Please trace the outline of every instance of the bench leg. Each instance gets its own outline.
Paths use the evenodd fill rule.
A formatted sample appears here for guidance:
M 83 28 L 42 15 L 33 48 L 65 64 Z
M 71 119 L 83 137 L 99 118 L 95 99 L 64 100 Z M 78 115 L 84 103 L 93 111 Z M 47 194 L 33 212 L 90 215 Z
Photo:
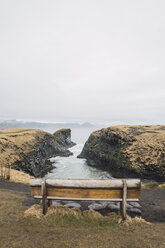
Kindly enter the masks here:
M 122 215 L 122 220 L 124 221 L 126 218 L 126 209 L 127 195 L 127 186 L 126 181 L 127 180 L 123 179 L 123 198 L 121 203 L 120 204 L 120 211 Z
M 49 208 L 52 204 L 52 200 L 48 200 L 48 206 Z
M 120 213 L 122 217 L 123 222 L 126 218 L 126 203 L 124 206 L 123 202 L 120 202 Z
M 45 180 L 43 180 L 42 185 L 42 199 L 43 213 L 45 215 L 47 211 L 48 207 L 47 202 L 47 198 L 46 185 Z
M 122 202 L 120 202 L 120 213 L 122 216 Z

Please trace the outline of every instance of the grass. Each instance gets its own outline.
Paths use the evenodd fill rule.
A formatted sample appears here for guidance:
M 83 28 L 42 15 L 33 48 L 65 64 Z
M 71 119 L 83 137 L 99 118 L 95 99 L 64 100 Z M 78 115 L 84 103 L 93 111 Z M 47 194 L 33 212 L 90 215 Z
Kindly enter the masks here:
M 26 173 L 20 171 L 14 170 L 16 169 L 11 169 L 10 172 L 10 181 L 13 182 L 18 183 L 29 184 L 29 182 L 30 178 L 34 178 L 33 177 Z
M 162 183 L 160 184 L 156 182 L 150 182 L 148 183 L 143 183 L 142 185 L 142 189 L 165 189 L 165 183 Z
M 26 129 L 18 128 L 15 128 L 11 129 L 2 129 L 0 130 L 0 134 L 8 134 L 6 135 L 11 134 L 15 134 L 27 132 L 30 130 L 34 130 L 32 129 Z
M 100 129 L 102 130 L 95 131 L 91 134 L 83 149 L 82 154 L 86 154 L 85 158 L 86 157 L 93 158 L 97 159 L 99 163 L 107 164 L 107 169 L 109 163 L 116 164 L 117 167 L 118 164 L 115 157 L 118 157 L 120 161 L 120 166 L 129 170 L 131 169 L 139 174 L 147 175 L 151 178 L 158 178 L 163 179 L 165 176 L 164 158 L 165 144 L 165 125 L 136 126 L 125 125 L 121 125 Z M 90 157 L 88 153 L 88 152 L 90 152 Z
M 70 247 L 85 248 L 93 247 L 100 248 L 118 248 L 122 247 L 133 248 L 143 247 L 148 248 L 165 248 L 165 223 L 160 223 L 148 224 L 142 221 L 133 220 L 129 217 L 126 223 L 119 223 L 120 217 L 119 215 L 114 213 L 106 217 L 104 217 L 99 214 L 90 211 L 82 213 L 81 211 L 77 210 L 66 209 L 65 207 L 50 208 L 45 218 L 42 214 L 40 206 L 34 206 L 29 209 L 27 206 L 23 205 L 25 199 L 23 194 L 13 190 L 0 189 L 0 248 L 8 248 L 6 247 L 14 248 L 28 248 L 26 247 L 37 248 L 72 248 Z M 34 217 L 35 213 L 40 213 L 38 217 Z
M 59 225 L 59 224 L 66 227 L 71 225 L 75 227 L 79 227 L 80 226 L 85 227 L 89 227 L 94 228 L 92 227 L 107 226 L 115 225 L 119 222 L 121 222 L 121 218 L 119 214 L 113 213 L 110 215 L 105 217 L 103 216 L 99 213 L 93 210 L 90 210 L 82 211 L 78 209 L 70 209 L 65 206 L 61 205 L 62 206 L 51 206 L 48 210 L 47 214 L 44 216 L 42 213 L 42 207 L 39 205 L 33 205 L 33 206 L 26 210 L 24 214 L 25 219 L 26 218 L 30 218 L 34 219 L 35 218 L 39 219 L 44 223 L 49 221 L 49 225 L 53 225 L 55 223 Z
M 16 162 L 20 161 L 31 152 L 35 151 L 35 147 L 38 142 L 43 139 L 45 135 L 49 135 L 53 137 L 52 135 L 40 130 L 22 129 L 3 129 L 5 130 L 0 130 L 0 166 L 3 167 L 11 167 L 13 168 Z
M 29 179 L 32 178 L 34 178 L 28 174 L 14 169 L 10 169 L 10 180 L 8 181 L 18 183 L 29 184 Z M 2 174 L 1 176 L 2 170 L 0 170 L 0 171 L 0 178 L 5 179 L 3 176 Z M 4 167 L 3 169 L 5 169 Z

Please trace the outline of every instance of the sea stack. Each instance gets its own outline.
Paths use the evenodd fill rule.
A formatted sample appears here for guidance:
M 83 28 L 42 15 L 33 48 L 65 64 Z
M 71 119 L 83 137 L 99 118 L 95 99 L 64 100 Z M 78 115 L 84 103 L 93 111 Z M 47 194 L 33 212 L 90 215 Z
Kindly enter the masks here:
M 66 148 L 69 148 L 77 144 L 71 141 L 71 129 L 67 128 L 62 128 L 64 129 L 60 129 L 56 131 L 53 135 L 55 139 L 58 143 L 60 145 Z

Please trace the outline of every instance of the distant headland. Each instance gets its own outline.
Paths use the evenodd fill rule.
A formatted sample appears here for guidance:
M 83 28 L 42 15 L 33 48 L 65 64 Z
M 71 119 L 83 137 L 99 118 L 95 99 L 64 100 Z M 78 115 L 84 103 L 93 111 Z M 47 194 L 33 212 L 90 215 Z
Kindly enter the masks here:
M 95 125 L 92 124 L 88 122 L 81 123 L 83 124 L 76 122 L 57 122 L 53 123 L 45 122 L 29 121 L 11 120 L 3 120 L 5 121 L 0 121 L 0 129 L 4 129 L 21 128 L 39 129 L 54 129 L 54 130 L 62 128 L 71 128 L 69 129 L 76 128 L 95 128 Z

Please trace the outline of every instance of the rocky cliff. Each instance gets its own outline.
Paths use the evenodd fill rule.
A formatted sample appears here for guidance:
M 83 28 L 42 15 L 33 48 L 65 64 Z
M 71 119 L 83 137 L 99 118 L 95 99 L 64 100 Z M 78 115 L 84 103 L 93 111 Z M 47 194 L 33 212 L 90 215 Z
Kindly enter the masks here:
M 86 158 L 89 164 L 93 166 L 102 168 L 107 170 L 111 172 L 113 176 L 122 177 L 130 177 L 137 176 L 143 178 L 156 179 L 161 180 L 165 180 L 165 126 L 157 125 L 153 126 L 118 126 L 106 128 L 96 131 L 91 134 L 84 147 L 81 153 L 78 157 L 82 158 Z
M 55 139 L 58 143 L 61 146 L 67 148 L 69 148 L 77 144 L 71 141 L 71 129 L 67 128 L 62 128 L 64 129 L 61 129 L 55 132 L 53 135 Z
M 52 156 L 58 156 L 56 155 L 64 156 L 68 156 L 73 154 L 70 151 L 66 149 L 66 146 L 63 146 L 66 137 L 66 143 L 70 138 L 70 131 L 68 132 L 66 128 L 66 136 L 63 130 L 62 133 L 61 138 L 56 139 L 56 132 L 53 136 L 49 133 L 40 130 L 20 129 L 5 129 L 0 131 L 0 166 L 10 166 L 13 168 L 26 172 L 31 175 L 36 176 L 36 177 L 49 170 L 53 167 L 51 163 L 45 163 L 46 160 Z M 59 137 L 60 132 L 61 131 L 57 131 Z

